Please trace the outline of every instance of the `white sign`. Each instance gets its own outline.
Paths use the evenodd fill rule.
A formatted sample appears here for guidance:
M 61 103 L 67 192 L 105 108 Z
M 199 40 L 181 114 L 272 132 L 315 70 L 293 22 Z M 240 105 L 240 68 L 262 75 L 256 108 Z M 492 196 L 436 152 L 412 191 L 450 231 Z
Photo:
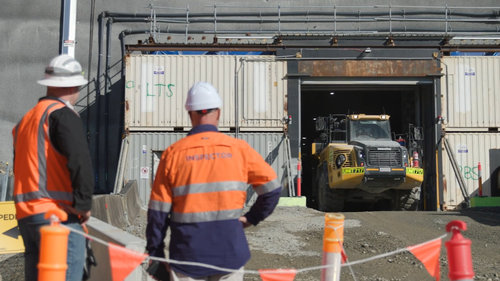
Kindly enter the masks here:
M 148 179 L 149 177 L 149 167 L 141 167 L 141 179 Z
M 458 153 L 468 153 L 468 148 L 466 144 L 459 144 L 458 147 Z
M 158 66 L 154 68 L 154 74 L 164 74 L 164 67 L 162 66 Z

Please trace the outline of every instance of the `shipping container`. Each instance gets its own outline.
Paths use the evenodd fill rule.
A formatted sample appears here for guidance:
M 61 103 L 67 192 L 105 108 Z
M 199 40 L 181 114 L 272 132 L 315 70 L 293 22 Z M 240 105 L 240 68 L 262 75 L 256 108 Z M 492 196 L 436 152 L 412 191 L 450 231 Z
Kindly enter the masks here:
M 442 108 L 442 114 L 446 119 L 445 123 L 447 131 L 488 131 L 488 128 L 495 128 L 496 131 L 500 126 L 500 100 L 498 97 L 500 94 L 500 57 L 484 57 L 464 56 L 462 57 L 447 57 L 443 58 L 442 71 L 445 75 L 441 78 Z
M 457 161 L 459 168 L 459 172 L 465 180 L 468 196 L 471 197 L 478 195 L 479 181 L 479 163 L 481 163 L 481 169 L 483 188 L 483 196 L 491 196 L 491 182 L 490 175 L 492 170 L 490 166 L 490 149 L 495 149 L 500 148 L 500 133 L 447 133 L 446 136 Z M 444 188 L 443 199 L 447 209 L 452 210 L 458 207 L 464 200 L 463 196 L 450 160 L 445 150 L 443 153 L 443 172 Z
M 137 179 L 141 199 L 146 204 L 148 203 L 152 184 L 161 155 L 166 148 L 178 140 L 186 136 L 186 133 L 173 132 L 157 133 L 138 132 L 136 133 L 131 133 L 128 137 L 129 144 L 125 170 L 125 181 Z M 273 168 L 276 172 L 280 181 L 285 173 L 284 166 L 286 162 L 285 145 L 284 133 L 241 133 L 238 137 L 249 143 Z M 227 135 L 235 137 L 233 133 Z M 249 196 L 253 193 L 249 189 Z
M 126 101 L 125 128 L 130 131 L 157 131 L 188 130 L 191 126 L 189 118 L 184 106 L 188 91 L 195 82 L 202 81 L 211 82 L 220 93 L 223 103 L 219 127 L 222 130 L 229 130 L 238 126 L 241 130 L 252 131 L 283 131 L 284 127 L 282 120 L 287 116 L 285 99 L 287 90 L 287 83 L 283 78 L 286 74 L 286 62 L 278 62 L 274 60 L 274 56 L 250 56 L 246 57 L 222 55 L 213 56 L 203 55 L 132 55 L 126 58 L 126 72 L 125 93 Z

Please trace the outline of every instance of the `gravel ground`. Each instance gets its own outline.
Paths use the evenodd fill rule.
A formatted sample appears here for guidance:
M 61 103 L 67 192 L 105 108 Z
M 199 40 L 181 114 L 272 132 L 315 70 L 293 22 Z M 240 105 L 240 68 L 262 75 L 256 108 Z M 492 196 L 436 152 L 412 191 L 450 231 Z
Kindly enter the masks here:
M 344 213 L 345 217 L 344 247 L 350 260 L 355 261 L 425 242 L 445 234 L 445 225 L 452 220 L 464 220 L 469 228 L 463 235 L 472 241 L 472 257 L 475 276 L 474 280 L 500 281 L 500 242 L 497 237 L 500 230 L 500 208 L 475 208 L 457 212 L 360 212 Z M 248 270 L 287 268 L 301 269 L 321 265 L 322 257 L 324 214 L 312 209 L 301 207 L 278 207 L 272 215 L 256 227 L 251 227 L 246 230 L 247 237 L 252 253 L 252 258 L 244 268 Z M 434 280 L 427 272 L 421 262 L 408 251 L 354 266 L 351 270 L 343 266 L 341 280 L 386 281 L 413 280 L 418 281 Z M 1 281 L 10 280 L 16 281 L 23 280 L 23 261 L 21 253 L 14 255 L 0 255 Z M 133 225 L 127 227 L 125 231 L 144 239 L 146 223 L 146 211 L 142 210 Z M 448 281 L 448 266 L 445 246 L 443 241 L 440 258 L 441 270 L 441 280 Z M 320 270 L 311 270 L 297 275 L 295 281 L 320 280 Z M 261 280 L 258 275 L 245 274 L 245 281 Z

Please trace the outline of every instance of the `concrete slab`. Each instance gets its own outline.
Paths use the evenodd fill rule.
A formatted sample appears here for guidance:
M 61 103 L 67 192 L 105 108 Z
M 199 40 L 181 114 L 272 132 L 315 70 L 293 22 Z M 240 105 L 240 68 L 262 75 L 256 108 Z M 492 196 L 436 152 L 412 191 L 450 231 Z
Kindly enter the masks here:
M 90 235 L 111 243 L 125 247 L 129 249 L 143 253 L 145 251 L 146 241 L 132 235 L 98 219 L 91 217 L 87 225 Z M 108 246 L 92 241 L 92 248 L 98 264 L 96 267 L 92 267 L 90 280 L 112 280 L 111 275 L 111 270 L 109 260 Z M 125 279 L 126 281 L 147 280 L 153 280 L 140 265 Z
M 122 196 L 120 195 L 106 195 L 107 209 L 109 220 L 108 224 L 109 223 L 112 225 L 121 229 L 123 229 L 128 226 L 128 221 L 126 218 L 126 210 L 122 200 Z
M 125 210 L 126 217 L 129 224 L 133 224 L 139 213 L 143 205 L 143 203 L 140 197 L 138 190 L 138 186 L 137 181 L 133 180 L 134 181 L 129 181 L 121 191 L 120 193 L 122 196 L 123 203 Z
M 470 200 L 470 207 L 495 207 L 500 206 L 500 197 L 472 197 Z
M 93 217 L 105 222 L 109 222 L 109 219 L 107 210 L 106 195 L 97 195 L 93 197 L 92 207 L 91 211 L 92 217 Z
M 130 181 L 119 194 L 99 195 L 93 197 L 92 216 L 102 221 L 110 224 L 121 229 L 123 229 L 134 222 L 143 204 L 139 196 L 137 188 L 137 181 Z
M 278 206 L 297 206 L 306 207 L 306 204 L 307 200 L 305 196 L 301 196 L 299 197 L 280 197 L 278 204 Z

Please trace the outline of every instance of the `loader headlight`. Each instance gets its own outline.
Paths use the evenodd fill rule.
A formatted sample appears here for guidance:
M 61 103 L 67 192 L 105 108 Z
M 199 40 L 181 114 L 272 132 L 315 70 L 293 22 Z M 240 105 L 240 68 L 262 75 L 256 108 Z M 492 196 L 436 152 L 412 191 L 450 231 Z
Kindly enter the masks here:
M 337 156 L 336 161 L 337 168 L 341 168 L 344 163 L 345 163 L 346 159 L 345 155 L 343 154 L 341 154 Z
M 408 165 L 409 161 L 408 157 L 408 153 L 406 149 L 403 149 L 402 154 L 403 160 L 403 164 L 406 168 Z
M 358 157 L 358 159 L 362 160 L 364 159 L 364 155 L 363 150 L 362 148 L 356 148 L 356 150 L 355 150 Z

